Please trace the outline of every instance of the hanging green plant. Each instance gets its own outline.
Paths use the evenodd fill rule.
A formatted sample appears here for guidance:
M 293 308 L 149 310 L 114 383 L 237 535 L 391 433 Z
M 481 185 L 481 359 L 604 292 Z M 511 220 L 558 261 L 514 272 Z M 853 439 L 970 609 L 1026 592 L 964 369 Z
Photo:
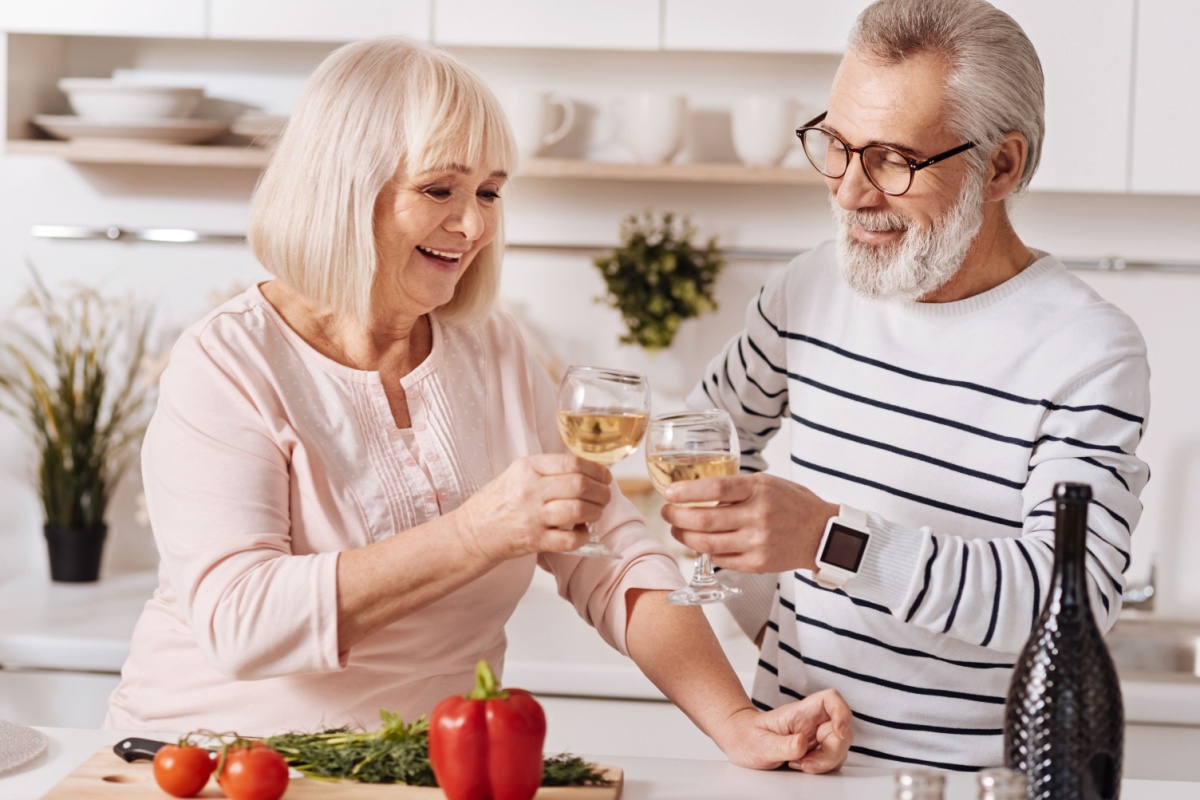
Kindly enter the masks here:
M 647 210 L 641 217 L 632 214 L 621 223 L 621 244 L 611 252 L 593 260 L 606 282 L 607 294 L 595 299 L 619 311 L 628 332 L 619 338 L 622 344 L 638 344 L 650 353 L 670 346 L 681 323 L 685 320 L 718 308 L 713 293 L 714 284 L 725 263 L 714 236 L 701 248 L 692 243 L 697 230 L 688 217 L 677 218 L 675 214 L 666 211 L 660 217 Z

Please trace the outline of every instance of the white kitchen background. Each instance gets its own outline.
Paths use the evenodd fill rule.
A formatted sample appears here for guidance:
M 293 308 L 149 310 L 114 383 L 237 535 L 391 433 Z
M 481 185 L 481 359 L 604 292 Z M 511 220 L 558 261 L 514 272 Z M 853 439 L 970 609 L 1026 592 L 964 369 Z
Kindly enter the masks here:
M 735 162 L 728 117 L 734 100 L 748 94 L 791 96 L 810 117 L 823 110 L 844 34 L 862 2 L 795 0 L 622 0 L 618 2 L 446 0 L 129 0 L 99 4 L 86 0 L 0 1 L 0 57 L 8 149 L 0 161 L 0 303 L 4 308 L 29 286 L 28 263 L 54 284 L 79 279 L 117 293 L 131 291 L 153 302 L 165 340 L 234 288 L 267 277 L 243 245 L 51 240 L 32 236 L 33 225 L 185 229 L 242 234 L 257 170 L 234 167 L 83 163 L 31 151 L 32 113 L 68 113 L 64 97 L 53 86 L 60 76 L 122 76 L 206 86 L 213 116 L 250 108 L 286 115 L 308 73 L 336 43 L 391 30 L 445 45 L 484 76 L 502 99 L 518 88 L 561 92 L 574 99 L 580 117 L 570 136 L 541 155 L 554 158 L 629 163 L 634 156 L 615 136 L 620 100 L 642 90 L 687 96 L 690 116 L 678 163 Z M 1042 173 L 1016 209 L 1017 228 L 1026 242 L 1079 265 L 1079 275 L 1138 321 L 1150 347 L 1153 411 L 1141 453 L 1153 468 L 1129 578 L 1140 582 L 1157 562 L 1159 613 L 1200 619 L 1200 491 L 1200 424 L 1193 406 L 1200 389 L 1196 352 L 1200 339 L 1200 171 L 1192 143 L 1199 126 L 1200 23 L 1190 0 L 1004 0 L 1038 45 L 1047 75 L 1048 135 Z M 615 244 L 621 218 L 647 209 L 679 211 L 729 249 L 797 254 L 832 235 L 824 186 L 738 179 L 676 180 L 647 172 L 616 179 L 543 176 L 516 176 L 504 197 L 510 251 L 504 264 L 503 299 L 551 360 L 632 367 L 650 373 L 657 411 L 677 406 L 712 354 L 739 329 L 746 303 L 781 260 L 732 259 L 719 281 L 719 311 L 686 323 L 674 347 L 651 358 L 616 341 L 622 330 L 615 311 L 593 301 L 604 289 L 586 246 Z M 46 570 L 40 511 L 30 481 L 31 457 L 13 424 L 0 421 L 0 581 Z M 104 577 L 145 570 L 157 563 L 151 534 L 137 518 L 137 475 L 132 475 L 112 512 Z M 802 154 L 791 152 L 784 165 L 803 166 Z M 1114 258 L 1130 267 L 1097 271 Z M 639 472 L 633 458 L 618 473 Z

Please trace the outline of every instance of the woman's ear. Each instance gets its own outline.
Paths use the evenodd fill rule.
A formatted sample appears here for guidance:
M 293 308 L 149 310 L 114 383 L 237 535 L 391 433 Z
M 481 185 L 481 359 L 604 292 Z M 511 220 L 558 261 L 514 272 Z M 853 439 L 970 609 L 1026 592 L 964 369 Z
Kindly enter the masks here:
M 1019 132 L 1013 131 L 1006 134 L 999 145 L 992 153 L 989 160 L 989 167 L 983 196 L 985 201 L 1000 201 L 1013 192 L 1021 179 L 1028 154 L 1028 144 L 1026 138 Z

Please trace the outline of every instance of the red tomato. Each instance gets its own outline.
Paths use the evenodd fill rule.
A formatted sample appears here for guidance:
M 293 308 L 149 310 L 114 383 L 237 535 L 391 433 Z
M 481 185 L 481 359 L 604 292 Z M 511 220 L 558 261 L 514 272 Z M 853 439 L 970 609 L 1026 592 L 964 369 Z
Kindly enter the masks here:
M 209 751 L 199 746 L 167 744 L 158 751 L 153 760 L 153 769 L 155 780 L 159 787 L 172 796 L 183 798 L 196 796 L 206 785 L 214 768 L 214 763 Z
M 289 783 L 288 768 L 285 760 L 277 751 L 259 742 L 249 747 L 230 747 L 226 752 L 223 766 L 217 775 L 218 784 L 230 800 L 278 800 L 284 793 Z

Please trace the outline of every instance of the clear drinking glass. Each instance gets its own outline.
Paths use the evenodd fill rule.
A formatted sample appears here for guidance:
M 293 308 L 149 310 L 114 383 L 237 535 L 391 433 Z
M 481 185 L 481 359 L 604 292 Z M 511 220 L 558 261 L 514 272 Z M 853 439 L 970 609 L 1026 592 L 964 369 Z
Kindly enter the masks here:
M 597 367 L 570 366 L 559 386 L 557 420 L 560 436 L 569 450 L 581 458 L 610 467 L 633 452 L 642 440 L 649 419 L 650 396 L 646 379 L 639 374 Z M 593 523 L 587 526 L 589 541 L 569 554 L 596 557 L 621 558 L 620 554 L 603 545 Z
M 727 412 L 719 410 L 680 412 L 657 416 L 651 420 L 647 436 L 646 455 L 648 471 L 660 495 L 673 482 L 713 476 L 737 474 L 739 466 L 739 445 L 735 427 Z M 708 554 L 698 554 L 695 560 L 694 573 L 687 586 L 668 595 L 668 602 L 681 605 L 697 605 L 724 601 L 741 594 L 740 588 L 723 585 L 716 577 Z M 680 504 L 684 506 L 716 506 L 716 501 Z

